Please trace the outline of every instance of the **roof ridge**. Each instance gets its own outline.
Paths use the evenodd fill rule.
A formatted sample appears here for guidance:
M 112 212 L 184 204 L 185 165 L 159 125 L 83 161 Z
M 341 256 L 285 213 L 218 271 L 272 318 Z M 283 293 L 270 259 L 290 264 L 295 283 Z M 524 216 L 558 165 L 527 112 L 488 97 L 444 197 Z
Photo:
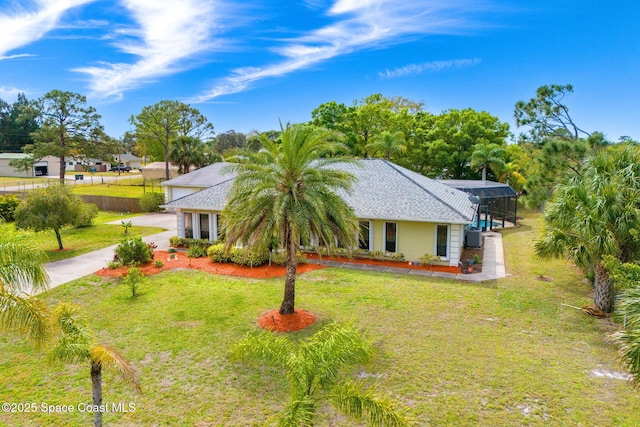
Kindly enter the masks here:
M 421 189 L 448 207 L 459 215 L 464 219 L 468 219 L 465 215 L 457 209 L 429 190 L 417 182 L 402 171 L 397 168 L 396 165 L 384 159 L 381 159 L 383 162 L 385 164 L 394 170 L 413 183 Z M 423 177 L 434 182 L 438 182 L 427 177 Z M 459 191 L 451 187 L 448 188 Z M 437 183 L 443 185 L 445 184 Z

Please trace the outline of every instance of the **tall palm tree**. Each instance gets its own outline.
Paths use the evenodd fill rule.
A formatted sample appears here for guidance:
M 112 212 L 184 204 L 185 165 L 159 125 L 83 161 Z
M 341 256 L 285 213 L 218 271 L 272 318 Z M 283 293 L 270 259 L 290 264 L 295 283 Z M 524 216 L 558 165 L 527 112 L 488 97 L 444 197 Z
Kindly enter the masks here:
M 489 167 L 497 176 L 500 171 L 505 165 L 504 159 L 506 154 L 505 148 L 500 146 L 497 144 L 487 144 L 485 143 L 476 145 L 471 158 L 471 168 L 482 168 L 482 180 L 486 182 L 486 171 Z
M 307 125 L 287 125 L 277 142 L 265 137 L 260 139 L 264 148 L 258 152 L 245 151 L 231 159 L 230 169 L 238 174 L 234 182 L 223 214 L 227 235 L 226 244 L 228 249 L 238 243 L 266 251 L 276 239 L 277 247 L 285 249 L 286 256 L 286 272 L 284 296 L 280 309 L 281 314 L 294 314 L 295 304 L 296 253 L 300 243 L 307 245 L 313 242 L 329 247 L 339 244 L 349 248 L 356 247 L 359 227 L 353 211 L 335 191 L 348 190 L 355 178 L 350 174 L 331 167 L 335 163 L 349 161 L 336 153 L 345 147 L 336 143 L 332 132 Z
M 373 153 L 382 153 L 386 161 L 390 160 L 391 154 L 402 154 L 406 152 L 407 148 L 405 135 L 400 131 L 394 132 L 384 131 L 379 135 L 375 136 L 367 146 Z
M 35 293 L 42 292 L 48 288 L 49 278 L 42 265 L 47 262 L 46 254 L 24 236 L 13 233 L 1 233 L 0 238 L 0 329 L 17 332 L 25 336 L 33 343 L 38 346 L 45 344 L 51 333 L 50 321 L 51 317 L 50 311 L 45 303 L 37 298 L 30 295 L 26 292 Z
M 609 313 L 612 309 L 612 287 L 608 272 L 603 263 L 603 257 L 608 254 L 623 262 L 637 259 L 640 254 L 640 239 L 637 232 L 640 228 L 640 147 L 628 146 L 621 149 L 611 149 L 596 154 L 589 158 L 579 177 L 575 175 L 565 183 L 557 186 L 544 212 L 545 227 L 541 238 L 533 244 L 538 256 L 545 258 L 566 257 L 580 267 L 593 273 L 595 290 L 594 303 L 596 308 Z
M 280 426 L 314 426 L 317 406 L 321 397 L 327 397 L 334 406 L 348 415 L 361 420 L 366 420 L 368 425 L 383 426 L 405 426 L 409 423 L 393 406 L 389 400 L 377 394 L 373 387 L 366 387 L 359 381 L 341 381 L 340 377 L 352 366 L 369 361 L 374 351 L 372 345 L 361 336 L 353 327 L 339 325 L 335 323 L 326 326 L 300 345 L 296 346 L 287 338 L 268 331 L 251 332 L 234 347 L 234 356 L 239 359 L 260 361 L 283 370 L 290 384 L 291 396 L 285 411 L 279 422 Z
M 127 360 L 113 350 L 105 346 L 95 344 L 92 334 L 79 317 L 77 307 L 67 303 L 60 303 L 54 311 L 54 320 L 60 334 L 57 344 L 49 354 L 51 361 L 67 363 L 89 362 L 92 382 L 92 402 L 94 407 L 102 405 L 102 368 L 107 367 L 114 368 L 126 382 L 130 383 L 136 391 L 140 391 L 139 381 L 136 372 Z M 102 411 L 96 410 L 94 414 L 94 427 L 102 427 Z

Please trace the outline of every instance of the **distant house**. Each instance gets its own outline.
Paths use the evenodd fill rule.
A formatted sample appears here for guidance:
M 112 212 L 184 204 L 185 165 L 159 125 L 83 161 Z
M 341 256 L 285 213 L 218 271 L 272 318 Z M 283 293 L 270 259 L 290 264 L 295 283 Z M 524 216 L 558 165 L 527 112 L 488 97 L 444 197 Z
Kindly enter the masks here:
M 114 155 L 115 162 L 119 164 L 121 163 L 125 165 L 123 166 L 129 167 L 132 169 L 138 169 L 142 168 L 142 158 L 141 158 L 130 153 L 126 153 L 124 154 L 120 154 Z
M 354 164 L 338 164 L 331 166 L 349 172 L 356 177 L 352 191 L 339 193 L 353 209 L 360 223 L 361 237 L 359 243 L 360 248 L 372 251 L 383 251 L 389 253 L 402 253 L 407 261 L 416 261 L 425 254 L 437 255 L 451 266 L 458 266 L 464 242 L 465 227 L 473 222 L 477 206 L 477 200 L 468 194 L 411 171 L 385 160 L 377 159 L 366 159 Z M 223 172 L 225 163 L 217 163 L 164 182 L 166 209 L 177 211 L 178 236 L 216 240 L 221 233 L 223 222 L 222 215 L 235 175 Z
M 47 156 L 34 163 L 34 165 L 28 170 L 18 169 L 8 164 L 13 160 L 19 160 L 27 158 L 29 155 L 22 153 L 0 153 L 0 176 L 21 177 L 52 176 L 59 176 L 60 162 L 58 157 L 52 156 Z

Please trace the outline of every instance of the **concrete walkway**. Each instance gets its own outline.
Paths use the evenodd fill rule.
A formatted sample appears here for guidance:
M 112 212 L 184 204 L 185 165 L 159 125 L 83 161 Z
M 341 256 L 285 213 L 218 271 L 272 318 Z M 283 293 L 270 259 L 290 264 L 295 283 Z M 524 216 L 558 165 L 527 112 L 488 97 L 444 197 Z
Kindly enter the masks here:
M 366 271 L 373 271 L 433 277 L 447 278 L 466 281 L 479 282 L 498 279 L 506 277 L 501 233 L 487 231 L 484 235 L 484 249 L 482 269 L 481 273 L 464 274 L 460 273 L 456 274 L 426 270 L 416 270 L 407 268 L 389 267 L 357 263 L 343 262 L 327 260 L 309 260 L 310 263 L 314 263 L 331 267 L 336 267 L 347 268 Z
M 106 248 L 101 249 L 75 257 L 45 264 L 45 269 L 50 278 L 50 289 L 91 274 L 107 266 L 108 262 L 113 260 L 114 254 L 114 250 L 117 245 L 113 245 Z M 143 237 L 145 243 L 154 242 L 160 250 L 167 250 L 169 247 L 169 238 L 176 235 L 176 220 L 175 213 L 154 213 L 126 219 L 134 225 L 162 227 L 167 231 Z M 121 220 L 111 221 L 110 224 L 120 224 Z

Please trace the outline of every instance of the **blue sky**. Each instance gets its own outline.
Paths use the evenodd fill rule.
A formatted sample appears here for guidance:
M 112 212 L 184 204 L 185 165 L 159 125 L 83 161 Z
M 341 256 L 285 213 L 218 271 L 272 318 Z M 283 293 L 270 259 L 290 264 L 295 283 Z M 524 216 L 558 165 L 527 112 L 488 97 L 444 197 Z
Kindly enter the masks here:
M 612 141 L 624 135 L 640 140 L 640 3 L 636 0 L 541 0 L 533 2 L 505 0 L 255 0 L 231 1 L 205 0 L 50 0 L 14 1 L 0 0 L 0 98 L 10 102 L 22 91 L 32 100 L 53 89 L 82 93 L 99 112 L 108 134 L 118 137 L 130 128 L 128 117 L 163 99 L 177 99 L 191 104 L 208 117 L 218 132 L 278 129 L 278 123 L 309 121 L 311 111 L 323 102 L 336 101 L 349 105 L 375 92 L 424 102 L 426 110 L 436 114 L 449 108 L 485 110 L 509 123 L 514 134 L 525 129 L 515 129 L 513 110 L 515 102 L 533 97 L 537 87 L 546 84 L 573 84 L 575 92 L 565 100 L 577 124 L 587 131 L 601 130 Z

